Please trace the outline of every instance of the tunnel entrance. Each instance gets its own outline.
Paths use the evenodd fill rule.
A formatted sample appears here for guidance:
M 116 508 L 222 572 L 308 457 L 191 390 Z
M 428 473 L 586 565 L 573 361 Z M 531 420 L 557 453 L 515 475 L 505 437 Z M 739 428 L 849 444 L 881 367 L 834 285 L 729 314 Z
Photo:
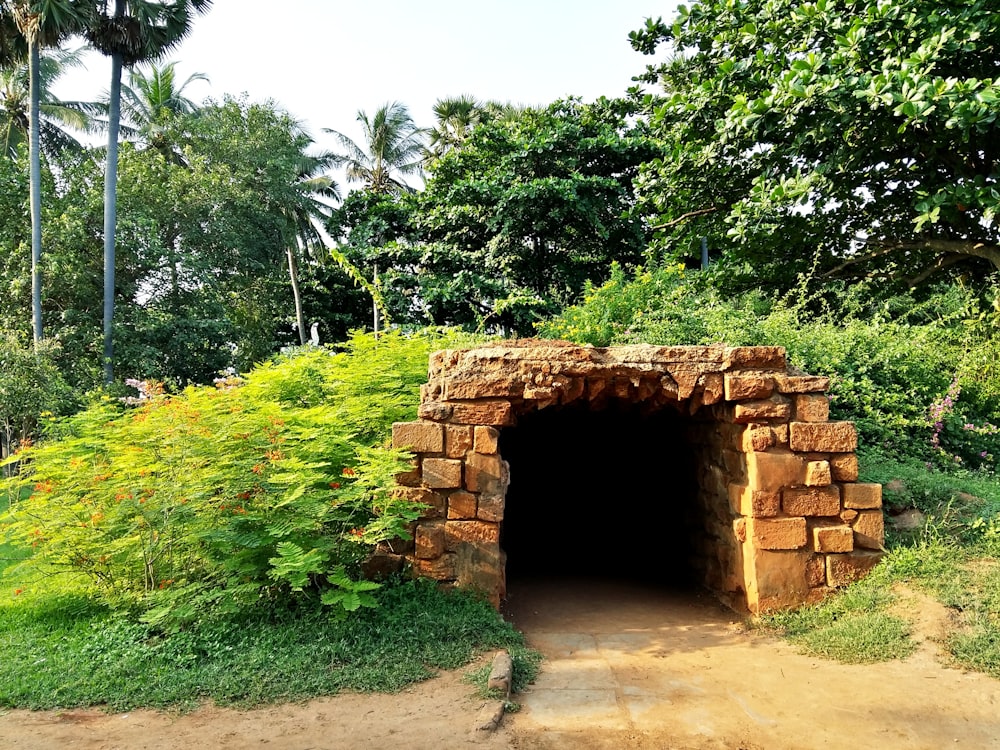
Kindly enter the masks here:
M 509 464 L 510 480 L 500 532 L 500 547 L 506 555 L 507 584 L 518 579 L 559 576 L 622 578 L 686 588 L 697 582 L 693 562 L 697 540 L 702 534 L 698 522 L 694 452 L 684 439 L 686 421 L 672 409 L 645 413 L 638 405 L 619 401 L 595 412 L 582 405 L 557 407 L 525 415 L 516 426 L 502 429 L 499 438 L 499 452 Z
M 706 586 L 730 606 L 758 612 L 811 602 L 865 574 L 880 560 L 883 531 L 880 485 L 857 483 L 856 432 L 852 423 L 829 421 L 828 380 L 789 369 L 781 347 L 639 346 L 597 348 L 533 339 L 432 354 L 427 385 L 422 386 L 418 420 L 393 424 L 393 446 L 413 451 L 413 470 L 397 476 L 396 494 L 421 505 L 411 538 L 380 546 L 368 569 L 387 570 L 407 563 L 415 574 L 482 591 L 497 607 L 505 597 L 507 576 L 566 573 L 624 575 L 632 579 Z

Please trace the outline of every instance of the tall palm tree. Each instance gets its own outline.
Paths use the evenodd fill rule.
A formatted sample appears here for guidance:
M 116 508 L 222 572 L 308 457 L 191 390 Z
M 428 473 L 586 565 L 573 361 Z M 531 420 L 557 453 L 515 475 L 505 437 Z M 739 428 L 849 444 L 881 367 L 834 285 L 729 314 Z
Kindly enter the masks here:
M 439 99 L 434 104 L 433 111 L 437 121 L 436 125 L 428 130 L 428 143 L 424 153 L 424 167 L 432 168 L 447 153 L 456 148 L 460 148 L 476 126 L 486 122 L 508 119 L 524 109 L 522 107 L 490 100 L 483 103 L 467 93 L 459 96 Z
M 344 134 L 336 130 L 324 128 L 324 132 L 334 134 L 347 153 L 335 155 L 337 164 L 344 167 L 349 182 L 361 182 L 367 191 L 383 194 L 397 194 L 414 190 L 401 178 L 411 175 L 421 175 L 424 131 L 415 125 L 406 106 L 398 102 L 392 102 L 379 107 L 371 118 L 361 109 L 357 115 L 357 121 L 361 123 L 364 136 L 364 144 L 360 145 Z
M 178 84 L 176 73 L 176 62 L 170 62 L 161 67 L 151 63 L 148 74 L 138 70 L 131 71 L 128 84 L 122 84 L 121 118 L 147 146 L 160 152 L 167 159 L 178 164 L 181 158 L 172 144 L 164 136 L 165 127 L 177 116 L 195 114 L 200 106 L 184 95 L 185 89 L 194 82 L 210 80 L 202 73 L 194 73 Z
M 50 158 L 62 150 L 83 148 L 71 131 L 90 131 L 93 127 L 94 117 L 103 110 L 102 104 L 95 102 L 61 101 L 52 94 L 52 85 L 66 69 L 82 64 L 81 51 L 53 50 L 40 55 L 40 101 L 39 105 L 40 151 Z M 0 68 L 0 157 L 14 158 L 20 146 L 29 141 L 30 95 L 27 64 L 21 61 Z
M 29 178 L 32 262 L 32 323 L 33 337 L 36 348 L 43 336 L 41 301 L 41 256 L 42 248 L 41 225 L 40 109 L 41 91 L 40 63 L 42 47 L 57 46 L 66 38 L 85 29 L 93 9 L 92 4 L 86 0 L 3 0 L 0 14 L 10 18 L 27 44 L 28 51 L 29 107 Z
M 98 7 L 98 18 L 87 30 L 87 37 L 97 49 L 111 58 L 112 66 L 108 119 L 108 145 L 105 177 L 104 256 L 104 382 L 111 383 L 113 379 L 113 325 L 115 278 L 115 235 L 117 215 L 117 172 L 122 93 L 122 68 L 158 59 L 179 44 L 190 31 L 194 15 L 210 8 L 212 0 L 95 0 Z

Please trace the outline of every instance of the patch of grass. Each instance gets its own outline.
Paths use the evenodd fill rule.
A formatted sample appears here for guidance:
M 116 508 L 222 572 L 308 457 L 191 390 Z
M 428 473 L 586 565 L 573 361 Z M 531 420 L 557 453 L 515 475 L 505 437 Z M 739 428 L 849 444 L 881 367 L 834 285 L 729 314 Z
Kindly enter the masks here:
M 0 604 L 0 706 L 37 709 L 97 705 L 120 711 L 142 706 L 188 708 L 207 698 L 224 705 L 249 706 L 285 700 L 301 700 L 345 690 L 392 692 L 433 675 L 436 670 L 460 667 L 484 649 L 505 648 L 523 651 L 522 637 L 487 604 L 463 591 L 443 591 L 427 582 L 406 582 L 387 587 L 378 593 L 380 607 L 339 621 L 317 605 L 264 607 L 225 618 L 206 617 L 175 633 L 161 632 L 122 613 L 113 613 L 82 595 Z

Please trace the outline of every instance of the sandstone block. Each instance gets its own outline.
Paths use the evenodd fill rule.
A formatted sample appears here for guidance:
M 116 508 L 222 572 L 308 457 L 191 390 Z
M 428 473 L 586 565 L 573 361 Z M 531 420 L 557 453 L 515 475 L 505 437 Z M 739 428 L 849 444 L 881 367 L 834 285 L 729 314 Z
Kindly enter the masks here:
M 435 580 L 442 581 L 454 580 L 456 576 L 456 557 L 454 554 L 444 553 L 440 557 L 429 559 L 413 558 L 412 563 L 414 572 L 419 576 Z
M 445 447 L 446 455 L 450 458 L 460 458 L 464 457 L 465 453 L 471 449 L 473 444 L 473 427 L 464 425 L 447 425 L 445 428 Z
M 425 506 L 425 510 L 421 513 L 421 518 L 436 518 L 444 515 L 446 502 L 443 496 L 427 488 L 421 487 L 394 487 L 393 494 L 397 497 L 405 498 L 410 501 Z
M 817 526 L 812 529 L 813 545 L 814 551 L 822 553 L 841 553 L 854 551 L 854 533 L 848 525 L 837 525 L 835 526 Z
M 560 403 L 565 404 L 575 401 L 582 397 L 586 389 L 586 381 L 581 377 L 575 377 L 568 380 L 560 395 Z
M 462 486 L 462 461 L 454 459 L 436 458 L 424 458 L 421 462 L 422 480 L 427 487 L 439 489 L 458 488 Z
M 774 433 L 777 445 L 787 448 L 789 444 L 789 427 L 787 423 L 772 424 L 772 429 Z
M 856 454 L 852 453 L 831 455 L 830 460 L 832 479 L 839 482 L 856 482 L 858 478 L 859 472 L 858 460 Z
M 445 548 L 449 551 L 455 551 L 462 543 L 471 543 L 475 545 L 499 543 L 499 525 L 477 520 L 449 520 L 444 524 Z
M 858 514 L 858 510 L 848 509 L 840 511 L 842 512 L 839 515 L 840 519 L 845 523 L 850 524 L 857 518 Z
M 812 487 L 785 489 L 782 494 L 782 508 L 786 514 L 797 516 L 837 516 L 841 510 L 840 495 L 840 489 L 836 486 L 827 486 L 825 487 Z
M 412 468 L 408 471 L 395 474 L 394 478 L 397 485 L 409 487 L 419 487 L 421 482 L 421 476 L 418 462 L 415 458 L 412 464 Z
M 753 347 L 740 347 L 726 348 L 722 364 L 722 369 L 727 371 L 732 370 L 748 370 L 752 369 L 773 370 L 785 370 L 787 365 L 784 347 L 764 346 L 755 346 Z
M 477 499 L 475 495 L 468 492 L 459 491 L 453 493 L 448 497 L 447 506 L 447 518 L 450 520 L 462 520 L 475 519 L 477 516 Z
M 829 586 L 838 587 L 845 586 L 863 577 L 872 570 L 882 557 L 881 552 L 865 551 L 856 551 L 848 554 L 831 554 L 826 556 L 826 566 L 827 582 Z
M 498 450 L 499 431 L 491 427 L 485 426 L 476 426 L 474 429 L 474 450 L 480 454 L 495 454 Z
M 795 396 L 795 420 L 799 422 L 827 422 L 829 418 L 829 400 L 826 395 L 806 394 Z
M 822 423 L 800 422 L 791 422 L 789 426 L 790 430 L 790 446 L 793 451 L 804 452 L 839 453 L 854 452 L 857 447 L 857 433 L 852 422 L 828 422 Z
M 820 487 L 830 485 L 832 481 L 830 465 L 828 461 L 810 461 L 807 465 L 805 482 L 806 486 L 813 487 Z
M 740 402 L 735 405 L 734 420 L 738 423 L 745 423 L 763 420 L 788 420 L 791 413 L 791 406 L 783 397 L 779 396 L 764 400 Z
M 882 549 L 884 542 L 884 517 L 881 510 L 865 510 L 860 512 L 852 524 L 855 546 L 870 549 Z
M 485 455 L 473 452 L 469 454 L 466 460 L 466 469 L 465 486 L 469 491 L 476 492 L 499 494 L 506 494 L 507 474 L 505 463 L 498 454 Z
M 772 376 L 761 373 L 738 373 L 726 372 L 724 378 L 724 392 L 726 400 L 731 401 L 766 399 L 771 395 L 774 388 L 774 382 Z
M 452 417 L 453 408 L 450 404 L 446 404 L 436 401 L 428 401 L 420 404 L 418 408 L 418 416 L 422 419 L 438 422 L 444 422 Z
M 444 526 L 440 523 L 428 524 L 424 523 L 417 526 L 414 536 L 414 556 L 419 559 L 431 559 L 439 557 L 444 551 Z
M 724 393 L 724 381 L 722 373 L 705 373 L 700 376 L 698 386 L 701 390 L 702 394 L 701 400 L 704 405 L 711 405 L 719 402 L 723 399 Z
M 695 369 L 689 369 L 682 365 L 670 365 L 667 369 L 677 387 L 677 398 L 681 400 L 689 398 L 694 391 L 702 371 Z
M 878 484 L 858 483 L 843 484 L 844 500 L 844 507 L 852 509 L 871 509 L 882 508 L 882 486 Z
M 460 377 L 450 377 L 444 379 L 444 400 L 450 401 L 465 400 L 472 400 L 495 397 L 519 397 L 524 389 L 524 383 L 511 376 L 492 373 L 468 373 Z
M 743 435 L 742 444 L 743 450 L 747 452 L 755 451 L 762 452 L 778 444 L 773 430 L 768 425 L 750 425 L 746 429 Z
M 405 558 L 401 555 L 376 551 L 367 558 L 362 564 L 362 573 L 366 579 L 378 581 L 383 580 L 401 571 L 405 562 Z
M 807 595 L 810 588 L 806 573 L 809 560 L 815 555 L 809 550 L 769 550 L 757 549 L 745 555 L 744 569 L 747 604 L 752 611 L 757 613 L 799 605 Z
M 779 516 L 781 510 L 780 493 L 776 491 L 756 490 L 735 484 L 730 484 L 729 489 L 732 511 L 743 516 L 762 518 Z
M 473 402 L 462 402 L 451 404 L 451 410 L 450 420 L 455 423 L 474 425 L 506 426 L 513 423 L 511 405 L 509 401 L 501 400 L 485 400 Z
M 477 507 L 477 518 L 484 521 L 488 521 L 498 523 L 503 520 L 504 515 L 505 501 L 504 495 L 497 493 L 484 493 L 479 496 Z
M 762 490 L 776 491 L 789 487 L 804 484 L 807 464 L 804 458 L 791 453 L 752 452 L 747 454 L 747 485 L 753 489 Z
M 792 550 L 804 547 L 807 542 L 807 533 L 806 522 L 804 518 L 752 518 L 748 520 L 749 535 L 754 545 L 761 550 Z
M 456 554 L 456 585 L 478 591 L 486 595 L 494 607 L 498 608 L 502 599 L 506 597 L 505 572 L 506 557 L 496 541 L 476 544 L 460 544 Z
M 783 373 L 779 373 L 775 375 L 775 380 L 778 391 L 785 394 L 795 394 L 804 393 L 825 392 L 829 389 L 830 381 L 829 377 L 811 376 L 802 376 L 790 375 Z
M 805 572 L 807 583 L 810 588 L 820 587 L 826 585 L 826 572 L 825 557 L 822 555 L 810 555 L 806 561 Z
M 418 453 L 441 453 L 444 449 L 443 428 L 439 423 L 425 421 L 397 422 L 392 425 L 392 444 L 394 448 L 400 448 L 409 449 Z

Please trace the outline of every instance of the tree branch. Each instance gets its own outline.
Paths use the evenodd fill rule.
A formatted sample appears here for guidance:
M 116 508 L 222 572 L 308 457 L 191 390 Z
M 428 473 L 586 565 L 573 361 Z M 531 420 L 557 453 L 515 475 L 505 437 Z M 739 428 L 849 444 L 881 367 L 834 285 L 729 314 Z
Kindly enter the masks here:
M 668 222 L 651 227 L 652 230 L 657 230 L 671 228 L 688 219 L 713 212 L 719 209 L 715 206 L 709 206 L 711 207 L 688 212 L 675 219 Z

